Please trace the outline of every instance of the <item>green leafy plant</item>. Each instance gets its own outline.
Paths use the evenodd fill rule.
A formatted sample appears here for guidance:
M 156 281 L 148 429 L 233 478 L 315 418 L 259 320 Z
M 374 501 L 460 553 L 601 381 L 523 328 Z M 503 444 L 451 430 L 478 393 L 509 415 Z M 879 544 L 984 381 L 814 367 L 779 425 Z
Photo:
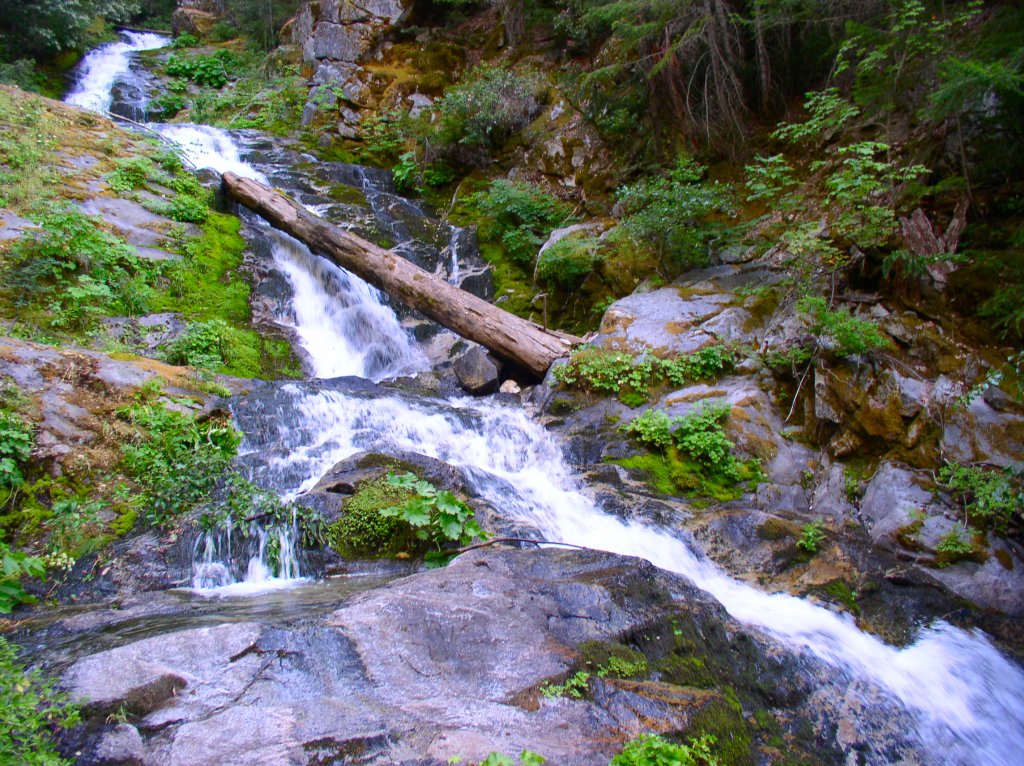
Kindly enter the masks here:
M 590 673 L 581 670 L 576 672 L 561 684 L 554 684 L 548 683 L 541 686 L 539 690 L 542 696 L 548 699 L 554 699 L 560 697 L 567 697 L 575 699 L 582 699 L 589 688 Z
M 544 757 L 534 752 L 524 749 L 519 755 L 517 760 L 497 752 L 491 752 L 476 766 L 540 766 L 547 762 Z M 460 757 L 456 756 L 448 760 L 448 764 L 460 764 L 464 760 Z
M 1001 534 L 1005 534 L 1012 523 L 1019 525 L 1024 518 L 1024 487 L 1020 474 L 1011 468 L 999 469 L 987 469 L 976 466 L 950 463 L 939 469 L 939 485 L 950 493 L 961 505 L 970 522 L 980 529 L 992 529 Z
M 386 518 L 393 517 L 401 519 L 412 527 L 416 538 L 434 548 L 425 555 L 428 566 L 443 566 L 451 560 L 452 554 L 444 549 L 449 545 L 466 546 L 476 539 L 487 539 L 490 535 L 481 528 L 474 518 L 475 512 L 448 490 L 439 490 L 431 483 L 421 479 L 411 472 L 400 475 L 388 475 L 388 481 L 392 486 L 414 491 L 416 496 L 401 504 L 381 509 L 380 514 Z
M 386 476 L 360 483 L 355 493 L 344 501 L 343 514 L 340 519 L 331 525 L 327 533 L 328 544 L 336 551 L 344 555 L 354 557 L 370 557 L 402 555 L 417 548 L 420 543 L 415 537 L 413 528 L 400 517 L 381 515 L 380 510 L 409 502 L 417 496 L 415 490 L 399 487 L 389 482 Z
M 16 413 L 0 410 L 0 486 L 13 491 L 24 482 L 24 476 L 22 472 L 22 464 L 29 458 L 33 445 L 33 431 Z
M 420 166 L 415 151 L 407 151 L 400 156 L 398 162 L 392 169 L 395 187 L 399 192 L 410 193 L 417 190 L 420 173 Z
M 716 379 L 733 368 L 735 357 L 734 351 L 725 345 L 711 345 L 687 355 L 664 359 L 660 359 L 647 355 L 638 357 L 623 352 L 607 351 L 591 347 L 585 347 L 573 353 L 567 364 L 554 368 L 553 377 L 561 384 L 590 392 L 616 394 L 623 402 L 631 406 L 638 406 L 647 401 L 651 386 L 663 384 L 682 386 L 693 381 Z
M 126 192 L 141 188 L 151 179 L 156 168 L 152 160 L 146 157 L 133 157 L 116 160 L 116 169 L 106 177 L 108 185 L 117 192 Z
M 809 554 L 814 554 L 818 552 L 821 543 L 825 540 L 824 523 L 822 520 L 814 520 L 802 526 L 800 539 L 796 542 L 797 547 Z
M 177 50 L 194 47 L 198 46 L 200 42 L 199 38 L 189 33 L 184 33 L 177 36 L 172 43 L 172 47 Z
M 671 418 L 663 411 L 650 409 L 619 428 L 656 451 L 662 462 L 654 463 L 642 457 L 624 459 L 618 462 L 626 467 L 641 469 L 648 473 L 657 488 L 665 492 L 681 491 L 693 494 L 713 496 L 724 500 L 735 496 L 734 488 L 739 482 L 761 477 L 755 461 L 739 462 L 732 452 L 734 445 L 725 433 L 723 425 L 731 409 L 727 404 L 704 407 L 685 416 Z
M 621 753 L 613 758 L 608 766 L 722 766 L 713 749 L 716 743 L 716 737 L 709 735 L 705 735 L 695 739 L 691 738 L 688 744 L 677 744 L 669 742 L 658 735 L 646 734 L 628 742 Z
M 483 218 L 480 227 L 480 235 L 488 240 L 500 242 L 513 260 L 525 266 L 530 266 L 549 231 L 572 222 L 571 212 L 567 205 L 537 187 L 524 183 L 500 179 L 492 182 L 487 189 L 471 196 L 469 202 Z
M 227 366 L 236 364 L 241 361 L 235 358 L 239 348 L 248 351 L 239 336 L 240 332 L 223 319 L 211 319 L 204 322 L 190 323 L 185 333 L 170 344 L 164 352 L 164 359 L 172 364 L 187 365 L 210 371 L 220 371 Z M 251 360 L 240 360 L 246 364 Z
M 886 336 L 882 334 L 875 322 L 857 317 L 841 309 L 830 309 L 824 298 L 808 297 L 800 300 L 797 304 L 797 309 L 811 320 L 810 330 L 824 340 L 838 356 L 860 355 L 875 350 L 890 347 L 890 342 Z
M 0 542 L 0 563 L 2 563 L 2 572 L 0 572 L 0 614 L 9 614 L 16 605 L 24 603 L 36 603 L 36 599 L 25 591 L 22 582 L 23 578 L 30 577 L 42 580 L 45 576 L 45 565 L 42 558 L 29 555 L 20 551 L 11 550 L 6 543 Z
M 89 218 L 73 207 L 51 206 L 33 216 L 39 226 L 12 244 L 3 271 L 7 291 L 14 306 L 35 311 L 23 318 L 30 322 L 75 331 L 88 330 L 101 315 L 133 315 L 141 312 L 152 294 L 149 284 L 154 278 L 153 267 L 140 261 L 135 251 L 122 240 L 104 231 L 97 220 Z
M 70 702 L 66 694 L 57 691 L 55 684 L 40 672 L 27 670 L 17 660 L 16 647 L 0 636 L 0 733 L 0 762 L 25 766 L 70 766 L 71 762 L 59 756 L 52 735 L 53 728 L 68 728 L 79 722 L 79 709 Z
M 974 552 L 974 546 L 968 541 L 964 540 L 957 529 L 952 529 L 941 538 L 936 548 L 937 555 L 937 567 L 945 568 L 958 561 L 971 556 Z
M 136 429 L 134 437 L 122 445 L 123 465 L 127 472 L 140 486 L 146 494 L 146 517 L 149 522 L 158 525 L 169 524 L 184 512 L 209 499 L 218 480 L 223 477 L 236 453 L 240 437 L 225 419 L 214 417 L 204 420 L 169 409 L 159 402 L 141 401 L 118 411 L 118 415 Z
M 405 145 L 409 134 L 410 126 L 410 119 L 407 111 L 401 110 L 376 110 L 365 113 L 360 122 L 360 136 L 363 141 L 367 151 L 372 155 L 382 158 L 395 157 Z

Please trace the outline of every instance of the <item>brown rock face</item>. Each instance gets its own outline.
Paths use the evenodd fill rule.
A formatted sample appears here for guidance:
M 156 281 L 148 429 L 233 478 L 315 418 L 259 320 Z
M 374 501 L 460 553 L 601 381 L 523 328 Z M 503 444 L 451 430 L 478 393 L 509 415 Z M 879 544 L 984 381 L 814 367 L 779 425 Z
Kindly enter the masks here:
M 213 26 L 221 19 L 220 14 L 207 12 L 191 8 L 183 8 L 179 7 L 172 16 L 172 32 L 175 37 L 185 34 L 191 34 L 201 38 L 207 37 Z

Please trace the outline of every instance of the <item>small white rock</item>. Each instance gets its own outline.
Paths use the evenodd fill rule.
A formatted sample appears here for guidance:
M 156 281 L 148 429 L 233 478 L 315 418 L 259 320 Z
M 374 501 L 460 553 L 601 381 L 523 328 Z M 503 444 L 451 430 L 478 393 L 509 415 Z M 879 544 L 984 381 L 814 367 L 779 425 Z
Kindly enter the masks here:
M 519 394 L 521 390 L 520 386 L 514 380 L 510 379 L 505 381 L 504 381 L 500 387 L 500 392 L 510 394 Z

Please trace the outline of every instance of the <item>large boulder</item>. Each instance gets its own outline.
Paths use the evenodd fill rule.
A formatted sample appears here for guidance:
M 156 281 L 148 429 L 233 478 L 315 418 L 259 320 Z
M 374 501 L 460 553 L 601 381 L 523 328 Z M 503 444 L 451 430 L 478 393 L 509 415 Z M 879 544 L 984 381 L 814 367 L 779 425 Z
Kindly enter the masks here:
M 477 763 L 490 752 L 537 751 L 554 763 L 605 766 L 624 740 L 643 732 L 715 732 L 742 762 L 766 756 L 772 747 L 764 732 L 783 732 L 789 752 L 825 765 L 844 763 L 843 751 L 867 764 L 884 764 L 895 753 L 907 764 L 919 763 L 902 729 L 909 721 L 865 682 L 858 682 L 856 700 L 845 696 L 850 682 L 733 621 L 714 600 L 685 580 L 637 560 L 594 551 L 491 549 L 464 554 L 445 569 L 421 573 L 356 596 L 325 617 L 310 613 L 297 623 L 230 623 L 157 635 L 78 659 L 65 674 L 64 682 L 86 706 L 87 725 L 73 745 L 82 766 L 128 761 L 190 765 L 335 762 L 443 764 L 456 756 Z M 580 669 L 590 672 L 586 696 L 575 699 L 541 695 L 541 684 L 560 681 Z M 632 678 L 597 672 L 613 655 L 640 663 Z M 131 728 L 107 715 L 121 706 L 133 716 Z M 165 626 L 182 624 L 169 614 Z M 134 610 L 124 625 L 136 624 Z M 812 721 L 802 728 L 791 721 Z

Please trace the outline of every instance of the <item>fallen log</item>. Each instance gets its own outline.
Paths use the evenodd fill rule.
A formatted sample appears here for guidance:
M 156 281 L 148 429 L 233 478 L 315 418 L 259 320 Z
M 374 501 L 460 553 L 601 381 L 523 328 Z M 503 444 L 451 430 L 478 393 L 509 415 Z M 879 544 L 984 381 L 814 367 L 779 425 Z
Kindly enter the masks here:
M 510 313 L 449 283 L 395 254 L 317 217 L 285 195 L 253 180 L 228 172 L 223 174 L 223 185 L 226 193 L 257 213 L 272 225 L 305 243 L 313 252 L 322 255 L 411 308 L 418 311 L 461 336 L 482 345 L 499 357 L 520 367 L 539 378 L 543 377 L 555 359 L 567 356 L 580 338 L 548 329 Z

